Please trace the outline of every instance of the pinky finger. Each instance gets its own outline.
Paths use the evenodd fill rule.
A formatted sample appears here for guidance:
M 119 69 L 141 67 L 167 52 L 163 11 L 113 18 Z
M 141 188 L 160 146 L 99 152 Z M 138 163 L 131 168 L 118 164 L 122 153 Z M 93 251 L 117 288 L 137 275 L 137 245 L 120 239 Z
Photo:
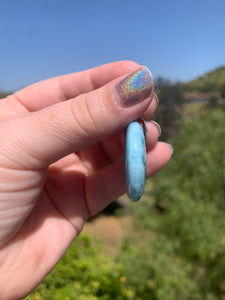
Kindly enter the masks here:
M 86 188 L 86 199 L 89 210 L 90 215 L 93 215 L 99 212 L 112 202 L 114 200 L 126 192 L 125 171 L 124 165 L 124 161 L 111 165 L 103 169 L 92 175 L 87 179 Z M 171 157 L 172 153 L 171 146 L 167 144 L 162 142 L 158 142 L 154 148 L 147 152 L 146 158 L 147 170 L 147 176 L 148 178 L 157 172 L 165 166 L 169 161 Z

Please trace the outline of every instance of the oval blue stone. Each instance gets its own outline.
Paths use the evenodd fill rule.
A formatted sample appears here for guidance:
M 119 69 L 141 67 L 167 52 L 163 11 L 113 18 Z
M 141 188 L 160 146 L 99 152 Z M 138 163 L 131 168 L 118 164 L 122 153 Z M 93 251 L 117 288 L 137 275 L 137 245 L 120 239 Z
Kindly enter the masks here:
M 146 156 L 145 141 L 143 131 L 141 125 L 137 122 L 133 122 L 128 125 L 126 136 L 126 157 L 125 161 L 126 175 L 126 181 L 127 193 L 130 200 L 134 201 L 138 201 L 141 197 L 144 191 L 146 175 Z

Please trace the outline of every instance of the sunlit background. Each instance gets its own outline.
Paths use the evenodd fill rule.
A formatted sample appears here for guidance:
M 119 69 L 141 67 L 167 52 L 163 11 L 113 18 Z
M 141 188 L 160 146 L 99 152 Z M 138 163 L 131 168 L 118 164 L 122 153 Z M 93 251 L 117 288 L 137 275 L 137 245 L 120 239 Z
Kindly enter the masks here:
M 161 139 L 173 145 L 174 151 L 171 162 L 164 169 L 147 181 L 145 191 L 141 200 L 137 203 L 131 204 L 125 195 L 118 199 L 102 213 L 86 224 L 83 232 L 71 246 L 61 261 L 39 287 L 25 299 L 30 300 L 172 300 L 225 300 L 225 292 L 225 153 L 225 1 L 182 0 L 128 1 L 118 0 L 106 1 L 56 1 L 50 0 L 42 1 L 8 1 L 0 2 L 0 99 L 9 93 L 35 82 L 58 75 L 79 71 L 117 60 L 133 60 L 151 68 L 155 81 L 155 90 L 160 100 L 157 110 L 153 117 L 160 125 L 162 129 Z
M 86 69 L 102 64 L 118 60 L 131 59 L 149 67 L 155 77 L 163 76 L 173 80 L 186 81 L 194 78 L 224 63 L 225 43 L 225 2 L 221 0 L 212 1 L 204 0 L 175 1 L 159 0 L 155 1 L 147 0 L 136 1 L 118 0 L 107 1 L 45 0 L 33 1 L 24 0 L 20 1 L 1 1 L 0 6 L 1 15 L 0 20 L 0 35 L 1 39 L 0 56 L 0 90 L 16 90 L 34 82 L 54 76 Z

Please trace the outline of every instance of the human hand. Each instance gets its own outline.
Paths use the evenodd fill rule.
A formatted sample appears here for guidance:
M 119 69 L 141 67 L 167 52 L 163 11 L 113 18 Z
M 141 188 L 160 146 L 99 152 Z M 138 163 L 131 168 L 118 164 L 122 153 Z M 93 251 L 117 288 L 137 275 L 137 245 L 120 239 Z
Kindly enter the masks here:
M 135 63 L 123 61 L 101 66 L 91 70 L 50 79 L 30 86 L 0 101 L 0 138 L 1 142 L 0 153 L 0 291 L 1 299 L 21 299 L 32 291 L 54 267 L 74 239 L 78 235 L 89 216 L 97 213 L 119 196 L 126 192 L 123 155 L 124 151 L 123 130 L 130 122 L 140 117 L 150 118 L 157 106 L 157 99 L 153 92 L 152 78 L 148 70 Z M 148 122 L 147 161 L 147 177 L 149 177 L 166 165 L 171 156 L 171 148 L 167 143 L 157 142 L 159 133 L 155 124 Z M 138 69 L 131 79 L 138 76 L 144 86 L 131 90 L 127 83 L 119 84 L 126 76 Z

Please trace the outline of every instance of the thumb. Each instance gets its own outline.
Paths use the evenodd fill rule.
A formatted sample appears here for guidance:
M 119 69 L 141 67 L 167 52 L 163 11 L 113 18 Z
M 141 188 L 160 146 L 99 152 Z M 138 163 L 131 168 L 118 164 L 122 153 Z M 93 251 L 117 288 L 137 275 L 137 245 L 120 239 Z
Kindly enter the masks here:
M 47 166 L 61 158 L 71 153 L 104 139 L 122 129 L 131 121 L 141 116 L 147 108 L 152 98 L 154 89 L 152 76 L 149 70 L 144 66 L 122 79 L 118 78 L 110 83 L 96 90 L 79 96 L 73 99 L 50 106 L 37 112 L 29 113 L 6 124 L 5 137 L 0 136 L 3 143 L 0 152 L 6 150 L 9 158 L 12 151 L 14 159 L 12 164 L 16 162 L 27 168 L 42 168 Z

